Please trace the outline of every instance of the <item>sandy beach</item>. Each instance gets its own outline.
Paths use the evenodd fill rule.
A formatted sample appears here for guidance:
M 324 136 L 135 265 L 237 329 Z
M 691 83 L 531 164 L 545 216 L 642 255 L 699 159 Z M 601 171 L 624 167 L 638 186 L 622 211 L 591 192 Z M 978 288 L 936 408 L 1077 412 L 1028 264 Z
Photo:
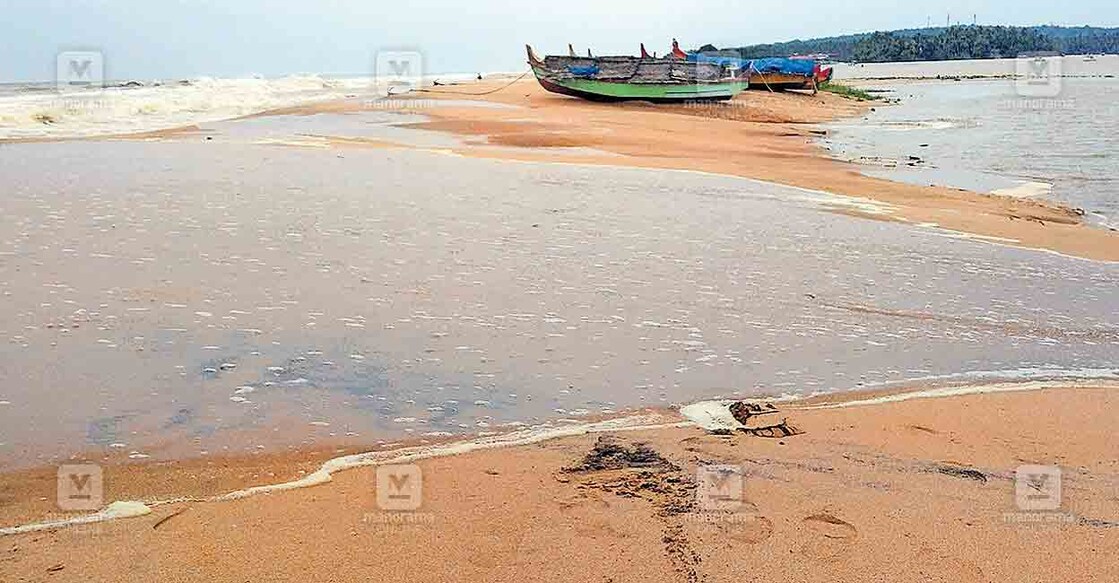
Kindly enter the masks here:
M 384 510 L 378 501 L 376 469 L 368 467 L 337 473 L 330 484 L 222 502 L 183 502 L 158 505 L 148 516 L 2 538 L 0 570 L 8 581 L 275 580 L 297 578 L 312 571 L 323 580 L 508 581 L 821 581 L 1111 581 L 1119 575 L 1112 557 L 1119 549 L 1119 471 L 1111 454 L 1119 445 L 1109 422 L 1119 413 L 1115 386 L 1060 388 L 959 396 L 833 408 L 837 399 L 780 404 L 783 416 L 803 434 L 778 439 L 709 433 L 694 426 L 583 434 L 526 445 L 416 461 L 422 481 L 421 504 L 409 511 Z M 1015 470 L 1025 464 L 1058 465 L 1063 469 L 1061 507 L 1049 512 L 1023 511 L 1016 505 Z M 191 462 L 144 468 L 145 478 L 185 495 L 208 493 L 227 467 L 222 461 Z M 714 508 L 704 503 L 701 471 L 716 465 L 743 468 L 741 496 Z M 224 488 L 298 476 L 289 459 L 238 468 L 256 473 L 225 481 Z M 110 491 L 139 484 L 123 469 L 109 477 Z M 673 411 L 648 411 L 645 422 L 671 424 L 681 419 Z M 7 500 L 34 480 L 4 485 Z M 49 490 L 51 476 L 44 476 L 32 490 Z
M 875 105 L 826 94 L 748 92 L 730 103 L 699 106 L 589 103 L 545 93 L 533 80 L 492 80 L 432 88 L 382 101 L 343 99 L 182 128 L 83 140 L 19 140 L 0 165 L 20 185 L 0 216 L 0 291 L 11 307 L 0 322 L 0 365 L 9 377 L 0 398 L 1 442 L 0 581 L 245 581 L 294 579 L 456 581 L 1112 581 L 1119 578 L 1119 481 L 1114 323 L 1119 234 L 1085 224 L 1079 212 L 1055 202 L 914 185 L 870 177 L 819 148 L 820 123 L 863 116 Z M 679 406 L 715 397 L 771 399 L 792 432 L 774 437 L 700 427 Z M 58 464 L 97 463 L 104 472 L 104 502 L 142 502 L 136 517 L 68 525 L 88 514 L 58 508 Z M 1060 469 L 1055 507 L 1039 510 L 1021 500 L 1023 465 Z M 385 502 L 386 486 L 422 483 L 404 509 Z M 710 497 L 710 479 L 731 487 L 729 496 Z

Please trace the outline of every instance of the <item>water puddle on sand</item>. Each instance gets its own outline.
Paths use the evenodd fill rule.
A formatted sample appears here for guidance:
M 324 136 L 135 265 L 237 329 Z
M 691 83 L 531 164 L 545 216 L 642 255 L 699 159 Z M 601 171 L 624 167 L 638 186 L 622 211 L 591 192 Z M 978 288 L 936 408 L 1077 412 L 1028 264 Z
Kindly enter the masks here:
M 28 466 L 91 449 L 153 457 L 244 452 L 346 438 L 362 442 L 496 431 L 515 424 L 584 417 L 638 407 L 733 395 L 801 395 L 974 370 L 1109 368 L 1119 361 L 1119 267 L 938 235 L 931 231 L 825 213 L 828 202 L 793 188 L 703 174 L 477 160 L 406 150 L 290 148 L 199 139 L 194 141 L 25 144 L 6 147 L 0 165 L 7 194 L 0 207 L 0 462 Z

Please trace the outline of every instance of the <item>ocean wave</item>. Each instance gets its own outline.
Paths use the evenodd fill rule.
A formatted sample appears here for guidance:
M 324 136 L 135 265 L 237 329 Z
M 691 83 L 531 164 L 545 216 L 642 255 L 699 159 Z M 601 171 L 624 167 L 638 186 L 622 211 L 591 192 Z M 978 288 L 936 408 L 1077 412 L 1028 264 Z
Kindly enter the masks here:
M 326 78 L 316 75 L 295 75 L 276 79 L 253 78 L 227 79 L 204 77 L 172 82 L 124 82 L 100 89 L 92 89 L 15 92 L 0 96 L 0 139 L 43 139 L 76 138 L 157 131 L 237 118 L 277 109 L 353 97 L 376 98 L 387 96 L 389 87 L 370 78 Z

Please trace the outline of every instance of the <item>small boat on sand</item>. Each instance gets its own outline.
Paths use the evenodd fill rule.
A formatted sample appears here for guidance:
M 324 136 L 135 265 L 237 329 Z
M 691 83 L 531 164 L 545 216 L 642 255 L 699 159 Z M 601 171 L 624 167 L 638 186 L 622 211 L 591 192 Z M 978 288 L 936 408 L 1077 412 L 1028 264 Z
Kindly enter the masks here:
M 792 57 L 790 58 L 777 58 L 755 59 L 751 61 L 747 67 L 751 74 L 751 78 L 756 80 L 760 88 L 768 88 L 777 90 L 790 89 L 809 89 L 816 90 L 818 86 L 831 80 L 833 73 L 833 67 L 824 67 L 817 61 L 809 57 Z
M 567 55 L 548 55 L 542 59 L 526 44 L 528 62 L 541 86 L 550 92 L 597 101 L 643 100 L 653 102 L 676 102 L 730 100 L 749 86 L 747 75 L 732 66 L 719 63 L 705 63 L 690 61 L 675 55 L 659 58 L 649 55 L 642 44 L 640 56 L 611 56 L 587 57 L 577 56 L 570 46 Z
M 813 58 L 800 56 L 788 58 L 779 57 L 752 59 L 742 59 L 737 57 L 695 53 L 688 53 L 687 58 L 693 61 L 719 63 L 740 68 L 750 76 L 751 88 L 777 91 L 789 89 L 809 89 L 815 91 L 818 86 L 832 80 L 833 68 L 823 66 Z

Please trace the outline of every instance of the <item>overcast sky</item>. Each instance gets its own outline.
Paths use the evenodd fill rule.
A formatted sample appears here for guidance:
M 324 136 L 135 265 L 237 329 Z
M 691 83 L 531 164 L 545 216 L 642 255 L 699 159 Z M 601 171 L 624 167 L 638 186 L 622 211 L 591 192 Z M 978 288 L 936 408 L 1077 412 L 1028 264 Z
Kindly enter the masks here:
M 1001 24 L 1119 25 L 1119 3 L 1114 0 L 1017 0 L 900 2 L 893 0 L 745 2 L 726 0 L 457 0 L 420 0 L 389 2 L 381 0 L 1 0 L 0 5 L 0 80 L 53 80 L 56 53 L 69 49 L 97 49 L 104 53 L 108 78 L 139 79 L 261 75 L 274 76 L 295 73 L 370 74 L 377 50 L 410 47 L 420 48 L 430 73 L 520 70 L 524 64 L 523 45 L 531 42 L 540 54 L 565 51 L 569 41 L 582 51 L 589 46 L 597 53 L 637 53 L 637 43 L 642 42 L 662 53 L 675 35 L 687 49 L 706 43 L 729 46 L 899 28 L 943 25 L 947 14 L 964 23 Z

